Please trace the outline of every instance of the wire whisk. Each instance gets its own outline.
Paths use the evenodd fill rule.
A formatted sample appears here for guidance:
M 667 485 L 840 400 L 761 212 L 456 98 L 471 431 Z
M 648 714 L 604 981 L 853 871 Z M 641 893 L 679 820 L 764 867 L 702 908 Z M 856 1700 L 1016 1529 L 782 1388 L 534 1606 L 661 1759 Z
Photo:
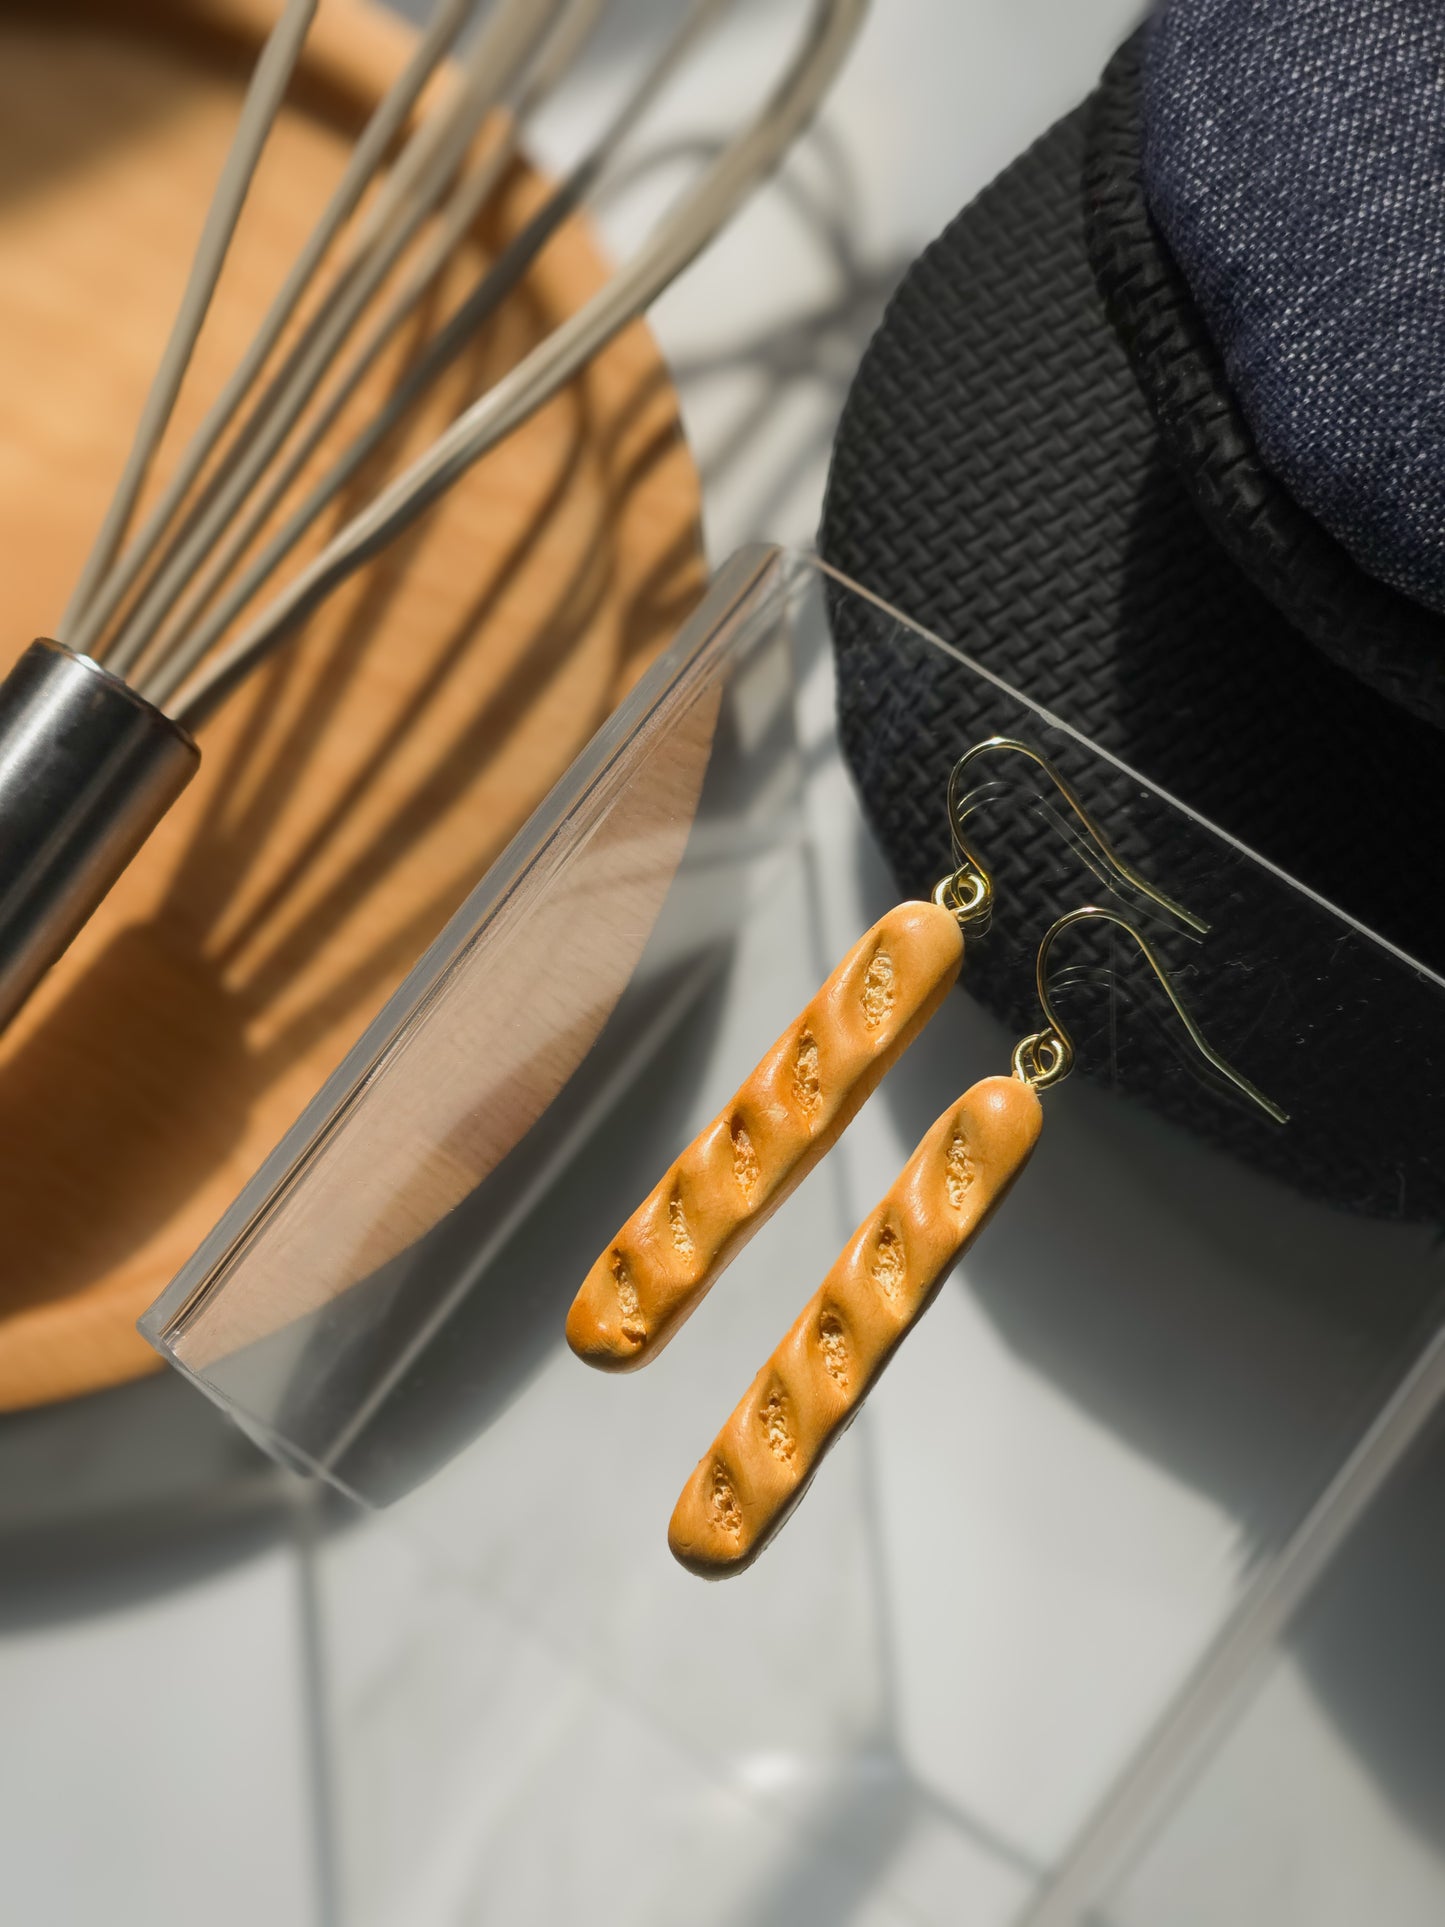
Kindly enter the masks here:
M 378 409 L 282 513 L 352 399 L 409 322 L 415 325 L 512 162 L 529 121 L 586 47 L 606 0 L 496 0 L 469 41 L 477 0 L 439 0 L 402 70 L 365 125 L 341 175 L 249 342 L 143 516 L 138 513 L 267 142 L 304 49 L 318 0 L 287 0 L 256 64 L 180 302 L 113 497 L 53 637 L 31 645 L 0 689 L 0 1027 L 9 1022 L 193 775 L 200 758 L 193 731 L 345 581 L 410 526 L 473 465 L 557 394 L 693 261 L 779 161 L 824 97 L 862 22 L 868 0 L 813 0 L 799 47 L 771 93 L 605 285 L 460 412 L 432 443 L 289 575 L 286 566 L 332 506 L 516 289 L 558 228 L 604 184 L 621 149 L 670 79 L 735 0 L 692 0 L 587 151 L 430 334 Z

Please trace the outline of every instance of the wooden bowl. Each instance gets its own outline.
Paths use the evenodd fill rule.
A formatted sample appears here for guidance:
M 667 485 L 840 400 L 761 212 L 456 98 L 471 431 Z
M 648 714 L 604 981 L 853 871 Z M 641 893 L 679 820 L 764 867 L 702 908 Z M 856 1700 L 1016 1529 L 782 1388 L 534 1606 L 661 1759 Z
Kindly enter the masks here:
M 204 730 L 202 772 L 0 1046 L 0 1411 L 57 1400 L 136 1377 L 159 1363 L 133 1325 L 432 937 L 697 599 L 703 583 L 698 485 L 655 343 L 638 324 L 328 608 Z M 8 619 L 0 667 L 56 622 L 123 459 L 269 12 L 256 0 L 180 8 L 50 7 L 0 16 L 0 549 Z M 328 0 L 260 175 L 159 469 L 196 422 L 302 240 L 361 123 L 409 48 L 408 30 L 378 13 Z M 604 280 L 607 270 L 584 226 L 574 220 L 385 459 L 391 470 Z M 451 273 L 451 298 L 539 203 L 546 183 L 517 165 Z M 332 452 L 374 405 L 393 361 L 336 429 Z

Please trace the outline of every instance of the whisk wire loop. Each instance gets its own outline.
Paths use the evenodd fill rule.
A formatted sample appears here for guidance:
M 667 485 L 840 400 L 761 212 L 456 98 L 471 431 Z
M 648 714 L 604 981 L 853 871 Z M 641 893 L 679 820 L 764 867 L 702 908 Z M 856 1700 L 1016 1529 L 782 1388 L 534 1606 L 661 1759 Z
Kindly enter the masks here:
M 406 529 L 468 469 L 557 393 L 693 261 L 781 157 L 813 114 L 841 64 L 867 12 L 867 0 L 814 0 L 807 31 L 791 65 L 752 121 L 730 139 L 701 178 L 661 220 L 641 248 L 583 308 L 562 323 L 461 415 L 437 440 L 328 543 L 187 686 L 173 666 L 161 666 L 147 692 L 188 728 L 196 728 L 229 692 L 347 578 Z

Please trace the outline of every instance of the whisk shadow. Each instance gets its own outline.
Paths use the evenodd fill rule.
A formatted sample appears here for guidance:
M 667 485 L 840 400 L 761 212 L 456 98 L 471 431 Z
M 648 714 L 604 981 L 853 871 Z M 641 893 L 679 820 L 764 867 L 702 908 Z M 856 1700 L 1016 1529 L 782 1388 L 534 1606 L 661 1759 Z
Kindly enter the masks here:
M 119 931 L 15 1053 L 0 1084 L 0 1140 L 15 1148 L 0 1179 L 0 1210 L 19 1227 L 0 1257 L 0 1292 L 8 1310 L 67 1296 L 142 1249 L 227 1164 L 271 1085 L 341 1029 L 336 1054 L 447 919 L 512 832 L 517 814 L 468 818 L 463 835 L 438 852 L 437 835 L 514 749 L 517 731 L 538 704 L 552 702 L 583 649 L 590 651 L 579 698 L 513 786 L 543 794 L 551 772 L 607 715 L 658 637 L 697 592 L 696 532 L 683 526 L 619 594 L 614 551 L 630 497 L 678 447 L 668 411 L 652 426 L 665 380 L 655 365 L 600 417 L 585 389 L 569 391 L 551 410 L 545 487 L 515 539 L 485 554 L 479 591 L 419 662 L 401 655 L 390 708 L 371 705 L 369 728 L 337 743 L 336 699 L 374 659 L 403 583 L 425 574 L 437 523 L 425 521 L 375 566 L 345 618 L 272 668 L 222 734 L 208 770 L 212 789 L 156 919 Z M 62 1202 L 36 1204 L 47 1171 L 100 1171 L 84 1222 L 57 1223 Z M 139 1007 L 158 1035 L 154 1060 L 137 1081 L 132 1052 L 116 1052 L 117 1026 L 134 1022 Z M 474 390 L 496 352 L 483 340 L 458 374 L 461 395 Z M 474 668 L 500 616 L 507 617 L 494 675 Z M 399 881 L 393 913 L 375 913 L 375 898 Z M 73 1066 L 57 1097 L 56 1062 Z M 526 626 L 517 625 L 517 593 L 527 600 Z M 546 565 L 555 554 L 566 563 L 551 580 Z
M 531 640 L 500 680 L 456 725 L 425 776 L 398 804 L 361 856 L 347 866 L 317 902 L 254 961 L 247 976 L 251 995 L 273 1001 L 367 895 L 412 852 L 460 794 L 483 778 L 588 633 L 612 587 L 609 569 L 614 533 L 610 520 L 602 520 L 532 628 Z M 449 678 L 563 512 L 589 440 L 607 458 L 623 424 L 607 435 L 591 436 L 585 412 L 580 408 L 570 456 L 535 522 L 444 641 L 433 669 L 324 821 L 244 938 L 256 937 L 265 921 L 276 925 L 327 842 L 340 832 L 350 808 L 404 750 L 410 734 L 444 701 Z M 306 1044 L 335 1004 L 350 1002 L 396 969 L 455 909 L 505 839 L 508 825 L 481 856 L 452 871 L 418 914 L 353 963 L 336 994 L 306 1011 L 270 1048 L 283 1058 Z M 688 595 L 667 595 L 667 569 L 675 575 L 691 552 L 690 537 L 681 537 L 623 605 L 610 674 L 589 709 L 579 716 L 576 733 L 586 737 L 609 713 L 631 661 L 656 633 L 660 618 Z M 623 498 L 671 448 L 671 435 L 656 435 L 616 477 Z M 650 399 L 639 392 L 637 410 Z
M 425 524 L 404 536 L 373 564 L 365 591 L 340 627 L 293 718 L 284 721 L 283 703 L 302 673 L 303 653 L 283 648 L 270 664 L 236 741 L 226 749 L 223 767 L 213 777 L 210 798 L 195 838 L 168 894 L 171 907 L 188 906 L 210 924 L 224 911 L 236 882 L 236 868 L 247 864 L 256 845 L 274 829 L 286 797 L 303 774 L 341 695 L 359 672 L 367 651 L 389 614 L 409 568 L 418 559 L 426 539 Z M 339 499 L 332 523 L 339 525 L 362 507 L 392 463 L 400 436 L 394 436 L 351 482 Z M 433 292 L 419 306 L 401 363 L 408 367 L 422 352 L 438 306 Z M 481 383 L 490 340 L 483 336 L 466 361 L 467 380 Z M 230 862 L 217 864 L 218 847 L 225 842 L 231 846 Z

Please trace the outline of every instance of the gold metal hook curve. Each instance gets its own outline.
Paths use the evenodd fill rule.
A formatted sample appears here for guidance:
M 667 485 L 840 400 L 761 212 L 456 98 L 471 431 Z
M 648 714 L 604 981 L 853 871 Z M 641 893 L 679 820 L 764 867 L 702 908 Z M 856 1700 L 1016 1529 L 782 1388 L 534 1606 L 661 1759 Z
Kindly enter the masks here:
M 1125 917 L 1107 907 L 1088 905 L 1065 913 L 1050 926 L 1040 943 L 1036 961 L 1036 986 L 1046 1027 L 1016 1045 L 1012 1059 L 1013 1074 L 1041 1091 L 1063 1080 L 1074 1066 L 1075 1044 L 1053 1007 L 1048 984 L 1048 959 L 1054 943 L 1065 930 L 1088 919 L 1108 922 L 1125 931 L 1134 941 L 1155 974 L 1196 1050 L 1223 1078 L 1278 1124 L 1288 1124 L 1288 1115 L 1210 1045 L 1179 996 L 1157 952 L 1140 930 Z
M 990 872 L 964 837 L 962 817 L 962 779 L 969 766 L 981 756 L 1004 751 L 1021 755 L 1041 769 L 1082 826 L 1087 837 L 1108 870 L 1125 885 L 1200 936 L 1207 934 L 1211 926 L 1146 880 L 1117 854 L 1102 828 L 1061 773 L 1042 752 L 1022 740 L 993 735 L 972 747 L 953 765 L 948 781 L 947 810 L 956 869 L 936 886 L 933 900 L 954 913 L 961 922 L 981 921 L 991 908 L 994 886 Z

